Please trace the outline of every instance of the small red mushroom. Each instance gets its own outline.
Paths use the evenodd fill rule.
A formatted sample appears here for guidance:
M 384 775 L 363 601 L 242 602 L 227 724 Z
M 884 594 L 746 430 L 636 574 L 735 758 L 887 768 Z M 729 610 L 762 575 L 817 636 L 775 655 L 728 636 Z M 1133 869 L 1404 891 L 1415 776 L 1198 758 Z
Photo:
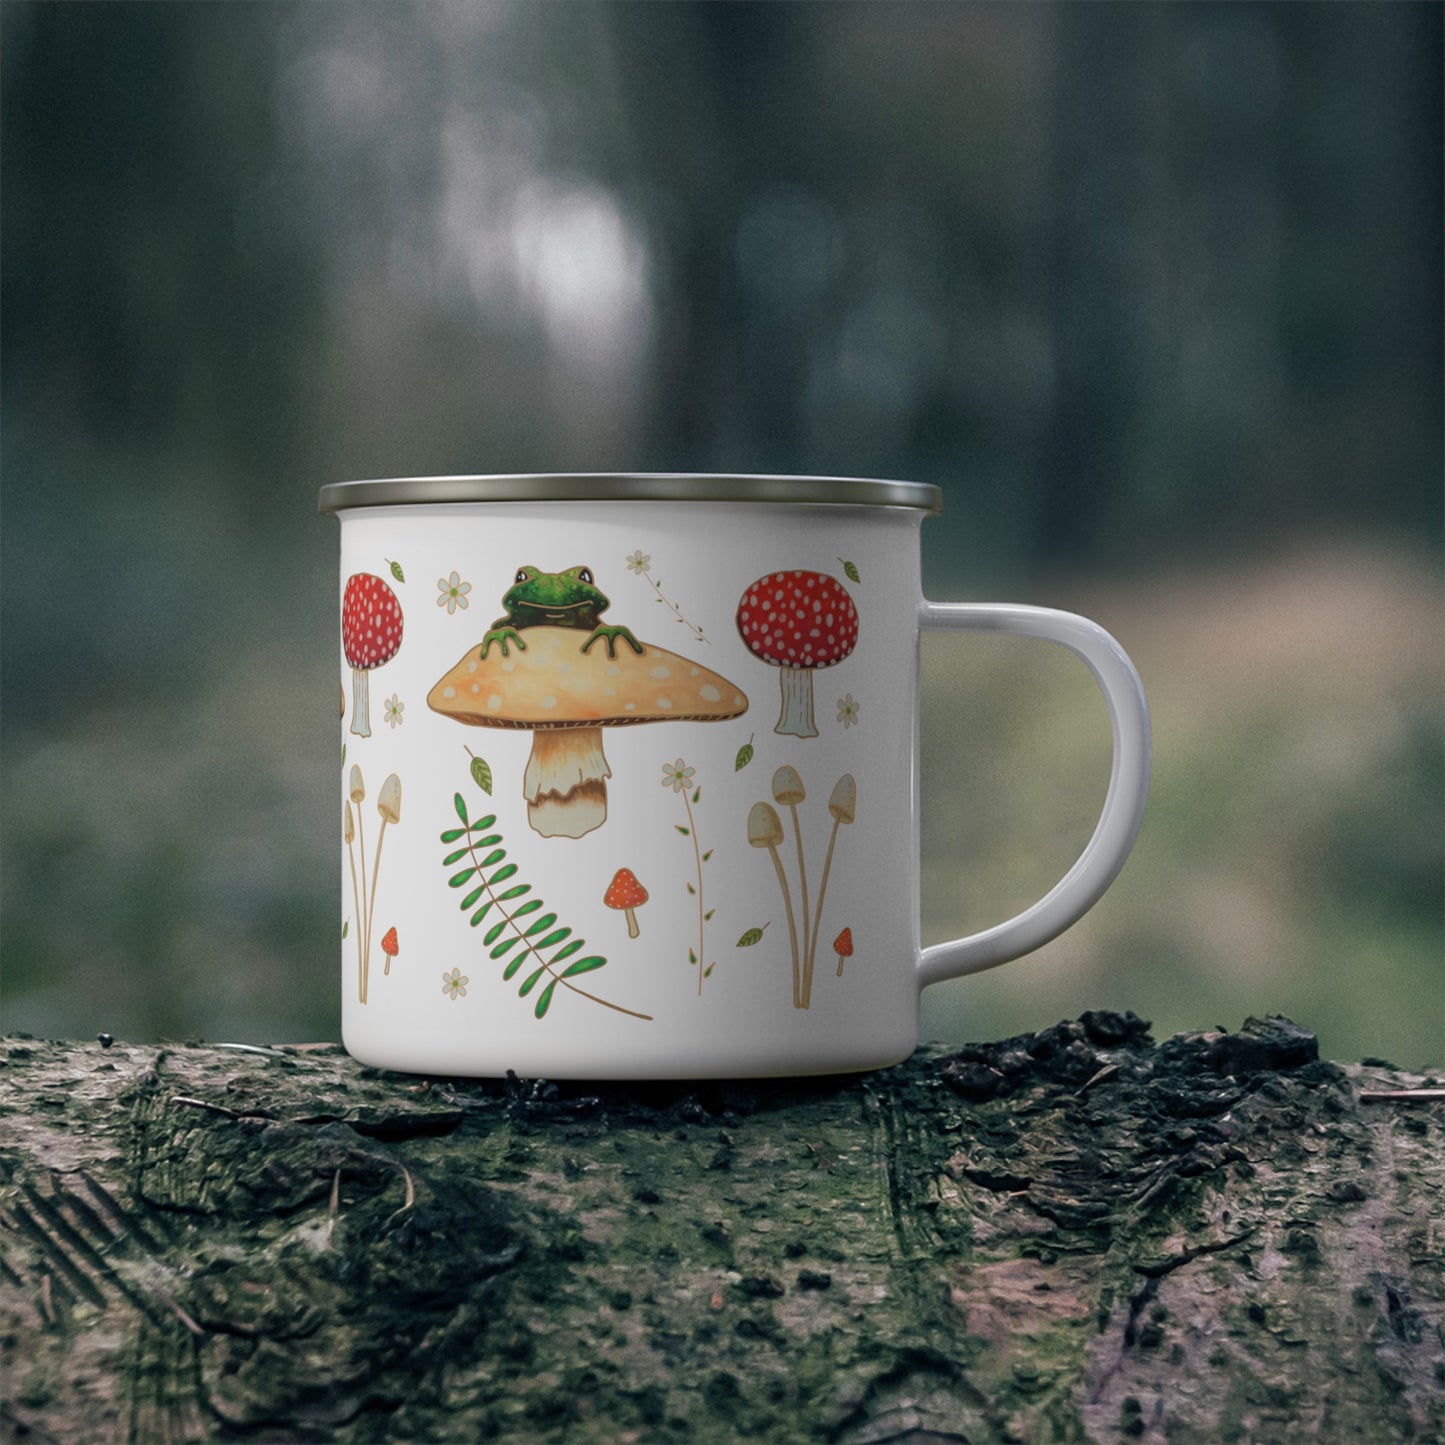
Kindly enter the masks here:
M 852 956 L 854 952 L 854 946 L 850 927 L 845 927 L 834 940 L 833 948 L 837 956 L 837 973 L 840 977 L 843 972 L 845 959 Z
M 342 634 L 345 657 L 353 672 L 353 714 L 350 733 L 364 737 L 370 736 L 368 671 L 390 660 L 400 648 L 403 626 L 402 612 L 394 591 L 378 576 L 358 572 L 348 579 L 344 593 L 342 613 Z
M 766 575 L 750 585 L 740 600 L 735 620 L 743 642 L 758 658 L 780 669 L 781 709 L 775 733 L 811 738 L 818 735 L 814 719 L 812 671 L 836 665 L 852 652 L 858 639 L 858 614 L 850 595 L 834 577 L 816 572 L 795 569 Z
M 387 956 L 387 962 L 384 969 L 384 973 L 389 974 L 391 959 L 397 956 L 399 952 L 399 946 L 397 929 L 394 925 L 386 933 L 381 941 L 382 950 Z
M 603 901 L 607 907 L 624 911 L 628 925 L 629 936 L 636 939 L 639 935 L 639 928 L 634 910 L 647 902 L 649 897 L 647 890 L 642 886 L 630 869 L 619 868 L 607 889 Z

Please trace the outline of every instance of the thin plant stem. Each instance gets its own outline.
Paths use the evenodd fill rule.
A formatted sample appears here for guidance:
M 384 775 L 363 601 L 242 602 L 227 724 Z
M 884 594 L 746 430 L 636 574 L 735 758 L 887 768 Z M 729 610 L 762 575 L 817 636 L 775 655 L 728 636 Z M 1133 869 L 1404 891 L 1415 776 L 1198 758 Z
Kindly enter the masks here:
M 698 919 L 699 935 L 697 967 L 698 971 L 698 996 L 701 998 L 704 973 L 704 906 L 702 862 L 695 821 L 688 794 L 684 791 L 683 796 L 689 822 L 689 827 L 694 849 L 697 878 Z
M 370 941 L 369 922 L 363 917 L 358 920 L 362 934 L 362 954 L 360 1000 L 363 1004 L 367 1003 Z M 367 884 L 365 868 L 364 817 L 359 802 L 357 808 L 357 832 L 360 845 L 361 861 L 361 897 L 363 901 L 367 896 Z

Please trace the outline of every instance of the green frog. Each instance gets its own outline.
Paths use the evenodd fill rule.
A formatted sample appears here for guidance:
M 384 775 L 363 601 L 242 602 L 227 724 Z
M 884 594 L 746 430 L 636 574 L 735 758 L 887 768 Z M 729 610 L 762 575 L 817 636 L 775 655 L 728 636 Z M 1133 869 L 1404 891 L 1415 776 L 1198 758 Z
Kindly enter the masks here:
M 598 617 L 610 607 L 610 599 L 596 587 L 591 569 L 581 565 L 559 573 L 547 573 L 531 565 L 518 568 L 513 585 L 502 597 L 505 614 L 494 622 L 482 639 L 480 657 L 485 659 L 493 642 L 499 644 L 503 657 L 509 656 L 508 643 L 514 643 L 521 652 L 527 648 L 519 633 L 529 627 L 548 625 L 589 631 L 579 650 L 585 654 L 598 639 L 605 641 L 608 657 L 615 657 L 618 638 L 640 655 L 644 649 L 627 627 L 601 624 Z

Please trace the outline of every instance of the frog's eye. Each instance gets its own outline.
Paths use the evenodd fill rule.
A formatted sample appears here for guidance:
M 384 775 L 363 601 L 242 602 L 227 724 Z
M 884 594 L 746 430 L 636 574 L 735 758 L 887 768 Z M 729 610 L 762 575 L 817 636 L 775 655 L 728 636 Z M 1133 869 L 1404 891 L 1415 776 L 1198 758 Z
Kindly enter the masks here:
M 515 577 L 515 583 L 520 584 L 525 583 L 530 580 L 532 575 L 528 568 L 523 567 L 518 570 Z
M 589 568 L 580 568 L 577 574 L 578 580 L 584 583 L 591 584 L 594 580 L 593 576 Z

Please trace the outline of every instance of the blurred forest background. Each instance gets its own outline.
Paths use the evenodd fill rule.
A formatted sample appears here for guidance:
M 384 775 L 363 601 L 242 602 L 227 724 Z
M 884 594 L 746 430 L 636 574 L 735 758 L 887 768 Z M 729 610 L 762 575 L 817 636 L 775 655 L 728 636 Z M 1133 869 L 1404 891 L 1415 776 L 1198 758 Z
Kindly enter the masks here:
M 1029 960 L 925 994 L 925 1036 L 957 1042 L 1039 1028 L 1088 1006 L 1134 1008 L 1166 1033 L 1279 1009 L 1317 1030 L 1328 1054 L 1445 1064 L 1442 508 L 1442 7 L 1427 4 L 623 3 L 6 3 L 3 24 L 0 515 L 4 1025 L 37 1033 L 267 1042 L 338 1037 L 335 522 L 315 514 L 317 486 L 350 477 L 525 470 L 730 470 L 896 477 L 941 485 L 947 513 L 925 525 L 925 584 L 934 598 L 1030 601 L 1087 611 L 1120 637 L 1140 665 L 1155 713 L 1156 783 L 1135 858 L 1089 919 Z M 924 929 L 927 942 L 994 923 L 1052 883 L 1087 838 L 1108 771 L 1107 724 L 1087 674 L 1056 649 L 985 639 L 928 639 Z

